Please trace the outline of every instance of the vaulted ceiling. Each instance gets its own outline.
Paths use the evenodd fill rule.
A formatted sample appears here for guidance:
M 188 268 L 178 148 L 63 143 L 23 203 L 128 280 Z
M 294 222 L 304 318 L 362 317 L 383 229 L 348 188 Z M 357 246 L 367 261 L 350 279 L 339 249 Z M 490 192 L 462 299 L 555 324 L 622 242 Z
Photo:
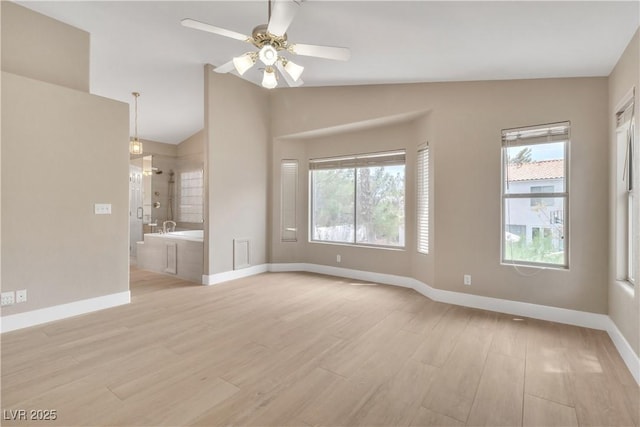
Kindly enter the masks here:
M 636 1 L 512 1 L 506 2 L 462 1 L 336 1 L 308 0 L 303 2 L 288 32 L 289 39 L 295 42 L 350 47 L 352 58 L 345 62 L 298 56 L 295 61 L 305 67 L 303 78 L 306 86 L 321 86 L 590 76 L 608 76 L 640 23 L 640 3 Z M 267 22 L 267 0 L 253 1 L 17 1 L 22 5 L 91 33 L 91 93 L 132 103 L 131 91 L 139 91 L 139 129 L 141 138 L 177 144 L 203 127 L 203 64 L 220 65 L 252 48 L 243 42 L 183 27 L 179 21 L 187 17 L 246 34 L 256 26 Z M 243 77 L 258 83 L 262 73 L 255 67 Z

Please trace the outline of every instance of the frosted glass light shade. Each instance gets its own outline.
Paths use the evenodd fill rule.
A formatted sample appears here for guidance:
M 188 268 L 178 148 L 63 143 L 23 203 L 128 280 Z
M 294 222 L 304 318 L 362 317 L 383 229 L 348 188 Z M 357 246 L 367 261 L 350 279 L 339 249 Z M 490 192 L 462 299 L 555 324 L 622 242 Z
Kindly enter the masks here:
M 272 46 L 266 43 L 261 49 L 258 54 L 260 59 L 265 65 L 269 66 L 274 65 L 278 58 L 277 50 Z
M 130 143 L 129 148 L 130 154 L 137 155 L 143 154 L 143 143 L 136 138 L 130 139 Z
M 271 89 L 275 88 L 277 85 L 277 81 L 275 73 L 273 68 L 269 67 L 268 66 L 265 70 L 263 75 L 262 86 L 266 88 Z
M 285 71 L 289 74 L 294 81 L 298 81 L 304 69 L 304 67 L 294 63 L 291 61 L 287 61 L 286 65 L 284 67 Z
M 242 75 L 255 64 L 254 59 L 249 54 L 245 54 L 238 57 L 233 57 L 233 63 L 238 73 Z

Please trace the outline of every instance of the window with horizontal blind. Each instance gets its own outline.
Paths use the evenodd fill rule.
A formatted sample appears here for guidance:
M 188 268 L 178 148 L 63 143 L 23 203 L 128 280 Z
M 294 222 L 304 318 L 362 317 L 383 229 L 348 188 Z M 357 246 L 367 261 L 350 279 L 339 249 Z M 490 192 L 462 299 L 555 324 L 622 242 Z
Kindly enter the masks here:
M 178 221 L 182 222 L 199 223 L 203 223 L 203 204 L 204 192 L 203 169 L 180 172 L 179 176 L 180 182 L 180 188 L 178 210 Z
M 502 130 L 502 223 L 501 232 L 502 262 L 511 264 L 568 268 L 568 234 L 569 228 L 567 211 L 569 194 L 568 185 L 568 163 L 570 134 L 570 122 L 563 122 L 550 124 Z
M 297 241 L 297 227 L 296 223 L 297 219 L 296 211 L 297 201 L 298 175 L 298 160 L 281 160 L 281 242 L 293 242 Z
M 405 247 L 405 150 L 397 151 L 328 158 L 313 159 L 309 161 L 311 200 L 310 233 L 310 241 L 344 243 L 358 245 L 396 247 Z
M 616 275 L 618 279 L 635 285 L 638 272 L 638 242 L 634 237 L 637 232 L 636 228 L 639 222 L 636 204 L 637 191 L 634 180 L 637 171 L 634 169 L 637 163 L 636 154 L 635 104 L 633 91 L 632 96 L 616 114 L 616 258 Z
M 419 149 L 417 155 L 417 170 L 416 172 L 417 180 L 417 249 L 419 253 L 428 254 L 429 250 L 429 147 L 427 146 Z

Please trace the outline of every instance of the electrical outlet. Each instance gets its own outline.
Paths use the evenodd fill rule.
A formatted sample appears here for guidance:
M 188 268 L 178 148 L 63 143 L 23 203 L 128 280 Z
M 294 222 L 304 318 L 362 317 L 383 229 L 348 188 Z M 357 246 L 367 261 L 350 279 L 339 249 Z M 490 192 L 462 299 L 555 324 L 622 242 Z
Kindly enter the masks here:
M 16 291 L 16 303 L 20 303 L 28 301 L 27 300 L 27 291 L 25 288 L 24 290 L 20 290 Z
M 341 263 L 341 255 L 338 254 L 336 258 L 337 262 L 337 263 Z
M 471 275 L 464 275 L 464 285 L 470 286 L 471 284 Z
M 9 291 L 7 292 L 2 292 L 0 295 L 1 304 L 2 306 L 11 305 L 15 303 L 15 295 L 14 291 Z

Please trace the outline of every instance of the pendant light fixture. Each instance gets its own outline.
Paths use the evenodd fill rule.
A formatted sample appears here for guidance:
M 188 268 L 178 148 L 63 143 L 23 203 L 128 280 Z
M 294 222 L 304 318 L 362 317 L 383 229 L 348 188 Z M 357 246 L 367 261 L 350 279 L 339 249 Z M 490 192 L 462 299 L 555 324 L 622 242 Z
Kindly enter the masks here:
M 138 98 L 141 94 L 137 92 L 131 92 L 134 97 L 135 111 L 135 125 L 134 132 L 135 130 L 134 137 L 130 141 L 129 148 L 130 154 L 135 155 L 139 155 L 143 154 L 143 146 L 142 142 L 138 138 Z

